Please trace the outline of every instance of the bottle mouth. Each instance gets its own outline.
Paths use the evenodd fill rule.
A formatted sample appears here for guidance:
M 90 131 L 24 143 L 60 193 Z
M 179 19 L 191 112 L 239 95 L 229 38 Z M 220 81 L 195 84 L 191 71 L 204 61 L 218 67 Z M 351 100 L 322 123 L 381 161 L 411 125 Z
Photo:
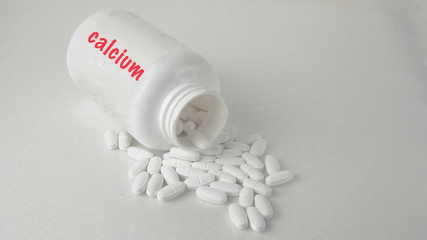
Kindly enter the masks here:
M 199 85 L 189 83 L 176 88 L 168 95 L 163 103 L 160 113 L 160 120 L 162 132 L 165 138 L 172 144 L 179 147 L 190 149 L 208 148 L 213 141 L 220 133 L 224 128 L 228 115 L 228 110 L 221 96 L 216 92 Z M 193 136 L 194 132 L 203 137 L 202 145 L 196 143 Z M 183 125 L 185 125 L 185 130 L 182 131 Z M 187 126 L 191 126 L 189 130 Z

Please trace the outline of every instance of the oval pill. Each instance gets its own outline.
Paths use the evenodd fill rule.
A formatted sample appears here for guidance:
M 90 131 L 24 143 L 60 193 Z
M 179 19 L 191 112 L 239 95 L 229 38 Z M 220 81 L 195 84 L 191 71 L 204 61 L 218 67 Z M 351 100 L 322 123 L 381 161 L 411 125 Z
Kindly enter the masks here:
M 130 179 L 134 179 L 139 173 L 145 170 L 146 170 L 148 163 L 149 160 L 146 158 L 144 158 L 137 161 L 129 168 L 128 175 Z
M 255 193 L 257 193 L 264 196 L 271 196 L 272 192 L 272 188 L 262 183 L 252 179 L 247 178 L 243 180 L 243 186 L 245 187 L 249 187 L 253 189 Z
M 152 197 L 156 197 L 158 191 L 162 188 L 164 180 L 164 178 L 161 174 L 157 173 L 154 173 L 150 178 L 147 185 L 147 189 L 146 192 L 147 196 Z
M 192 162 L 187 161 L 178 159 L 171 157 L 172 158 L 167 158 L 163 160 L 162 159 L 162 164 L 165 165 L 173 167 L 184 166 L 191 166 L 191 164 Z
M 209 173 L 211 173 L 215 175 L 216 179 L 218 179 L 218 181 L 227 182 L 236 183 L 236 177 L 233 176 L 227 173 L 220 171 L 209 171 Z
M 263 138 L 261 134 L 248 134 L 250 135 L 245 135 L 236 137 L 235 140 L 235 141 L 247 144 L 252 144 L 256 141 Z
M 171 184 L 172 183 L 180 181 L 176 171 L 170 166 L 162 166 L 161 169 L 161 173 L 163 176 L 167 184 Z
M 221 154 L 217 156 L 217 158 L 232 157 L 238 157 L 242 155 L 242 151 L 239 149 L 224 149 Z
M 215 144 L 219 144 L 229 141 L 231 136 L 229 132 L 221 132 L 215 139 L 213 142 Z
M 152 175 L 159 172 L 161 167 L 162 162 L 160 157 L 156 156 L 150 158 L 147 168 L 147 172 Z
M 217 204 L 224 204 L 227 200 L 227 194 L 223 191 L 218 190 L 205 186 L 201 186 L 196 189 L 196 194 L 199 199 L 212 203 Z
M 186 187 L 184 183 L 182 182 L 172 182 L 159 190 L 157 193 L 157 199 L 161 201 L 167 201 L 177 197 L 183 193 L 185 192 Z
M 243 165 L 240 165 L 241 170 L 248 174 L 249 177 L 255 180 L 259 181 L 263 181 L 264 179 L 264 174 L 260 171 L 250 165 L 246 164 L 241 164 Z
M 240 192 L 241 188 L 241 186 L 235 183 L 216 181 L 215 182 L 211 182 L 210 185 L 211 188 L 223 191 L 229 196 L 238 196 Z
M 107 147 L 107 148 L 111 150 L 117 148 L 117 135 L 113 130 L 109 129 L 105 131 L 104 136 L 104 140 Z
M 248 217 L 250 226 L 253 230 L 258 232 L 266 230 L 265 229 L 265 220 L 263 216 L 256 207 L 251 206 L 246 209 L 247 217 Z
M 259 158 L 252 154 L 246 152 L 242 154 L 242 158 L 246 161 L 246 163 L 259 170 L 262 171 L 264 167 L 264 164 Z
M 183 177 L 191 177 L 196 175 L 200 173 L 205 173 L 205 171 L 200 169 L 194 168 L 190 166 L 180 166 L 176 168 L 176 170 L 177 174 Z
M 239 142 L 232 141 L 228 141 L 228 142 L 223 143 L 224 148 L 227 149 L 238 149 L 242 151 L 243 152 L 249 151 L 250 150 L 250 146 L 247 144 Z
M 232 222 L 238 229 L 243 229 L 247 227 L 248 225 L 248 219 L 245 210 L 240 205 L 236 203 L 231 203 L 228 208 L 229 212 L 229 215 Z
M 196 175 L 188 178 L 184 181 L 184 182 L 189 190 L 193 190 L 200 186 L 208 184 L 214 181 L 215 180 L 215 176 L 213 174 L 209 173 L 200 173 Z
M 201 154 L 206 155 L 213 156 L 218 155 L 222 153 L 222 149 L 220 145 L 211 145 L 210 148 L 206 149 L 200 149 L 199 151 Z
M 148 172 L 144 172 L 146 171 L 139 173 L 135 178 L 132 186 L 132 190 L 135 195 L 140 194 L 144 192 L 146 188 L 149 177 L 149 176 Z
M 235 177 L 241 182 L 248 177 L 248 175 L 240 169 L 234 166 L 229 165 L 225 165 L 222 167 L 222 171 L 231 175 Z
M 222 166 L 216 163 L 210 162 L 193 162 L 192 165 L 193 169 L 194 168 L 205 170 L 209 170 L 207 171 L 214 170 L 221 170 L 221 168 Z
M 212 140 L 202 133 L 196 130 L 192 130 L 187 133 L 188 137 L 193 144 L 200 149 L 208 149 L 212 146 L 211 145 Z
M 220 157 L 215 160 L 215 163 L 223 165 L 240 165 L 244 163 L 245 161 L 240 157 Z
M 145 158 L 149 159 L 149 158 L 153 157 L 153 153 L 147 150 L 137 147 L 128 147 L 127 152 L 128 156 L 136 160 L 144 159 Z
M 202 162 L 214 162 L 216 159 L 216 157 L 212 156 L 200 156 L 200 157 L 199 161 Z
M 277 173 L 270 175 L 267 177 L 266 177 L 265 181 L 268 186 L 275 186 L 291 181 L 293 178 L 293 173 L 290 171 L 288 170 L 284 170 Z
M 274 155 L 270 154 L 268 154 L 265 158 L 265 163 L 266 173 L 267 171 L 268 175 L 271 175 L 280 171 L 280 165 L 278 160 Z
M 255 206 L 260 212 L 264 217 L 266 219 L 271 219 L 273 215 L 273 209 L 271 204 L 269 200 L 265 197 L 261 195 L 256 195 L 255 198 L 254 203 L 255 201 Z
M 129 147 L 131 143 L 131 139 L 132 139 L 129 133 L 123 131 L 119 133 L 118 139 L 119 149 L 123 151 L 126 151 L 128 147 Z
M 248 207 L 252 205 L 254 197 L 254 193 L 252 188 L 247 187 L 243 187 L 240 192 L 239 195 L 239 204 L 243 207 Z
M 186 150 L 181 148 L 175 147 L 171 148 L 170 151 L 171 156 L 172 156 L 176 158 L 188 161 L 198 161 L 200 156 L 200 153 L 196 151 Z
M 196 124 L 192 121 L 188 121 L 184 124 L 183 129 L 183 131 L 188 134 L 188 132 L 192 131 L 196 129 Z
M 266 140 L 262 139 L 259 139 L 253 143 L 250 149 L 249 153 L 256 156 L 257 157 L 261 157 L 259 156 L 263 155 L 266 149 L 267 144 Z

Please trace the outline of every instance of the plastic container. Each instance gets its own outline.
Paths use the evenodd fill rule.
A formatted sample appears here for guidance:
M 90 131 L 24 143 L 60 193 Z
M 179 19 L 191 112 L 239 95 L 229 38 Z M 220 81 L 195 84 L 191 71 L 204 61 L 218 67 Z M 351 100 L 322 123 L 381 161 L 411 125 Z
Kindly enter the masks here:
M 177 136 L 177 127 L 180 118 L 187 110 L 188 106 L 194 105 L 207 111 L 206 117 L 196 129 L 211 141 L 216 138 L 223 128 L 227 119 L 228 111 L 220 93 L 220 85 L 219 80 L 215 72 L 205 59 L 190 49 L 164 33 L 144 20 L 129 12 L 121 10 L 104 10 L 94 14 L 88 18 L 77 28 L 69 44 L 67 56 L 67 64 L 72 79 L 76 85 L 86 90 L 104 109 L 113 118 L 138 141 L 145 146 L 153 149 L 166 150 L 174 145 L 186 148 L 196 148 L 190 138 L 182 134 Z

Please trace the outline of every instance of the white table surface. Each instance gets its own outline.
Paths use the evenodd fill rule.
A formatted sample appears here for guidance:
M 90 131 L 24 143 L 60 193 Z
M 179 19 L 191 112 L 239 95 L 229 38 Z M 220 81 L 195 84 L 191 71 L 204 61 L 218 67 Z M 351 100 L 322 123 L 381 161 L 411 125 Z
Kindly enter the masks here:
M 298 1 L 197 1 L 193 0 L 177 1 L 1 1 L 0 9 L 0 239 L 317 239 L 427 239 L 427 75 L 420 43 L 400 12 L 390 5 L 377 1 Z M 227 205 L 212 205 L 198 200 L 192 191 L 170 202 L 164 203 L 145 196 L 137 197 L 131 194 L 127 171 L 132 162 L 123 152 L 106 150 L 103 141 L 103 132 L 113 124 L 86 94 L 74 86 L 68 74 L 65 61 L 68 42 L 77 26 L 88 16 L 99 9 L 115 7 L 131 10 L 203 55 L 217 70 L 222 82 L 223 95 L 230 110 L 230 121 L 237 126 L 238 133 L 262 133 L 269 143 L 268 152 L 278 155 L 282 167 L 294 171 L 296 177 L 293 182 L 275 188 L 271 199 L 275 215 L 263 233 L 236 230 L 228 218 Z

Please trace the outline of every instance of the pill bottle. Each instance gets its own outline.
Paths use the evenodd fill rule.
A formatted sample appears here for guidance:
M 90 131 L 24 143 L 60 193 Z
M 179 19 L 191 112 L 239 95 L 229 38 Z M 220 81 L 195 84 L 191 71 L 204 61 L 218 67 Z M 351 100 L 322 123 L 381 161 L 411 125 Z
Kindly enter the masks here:
M 67 66 L 72 79 L 75 84 L 89 93 L 104 110 L 110 116 L 125 130 L 132 134 L 135 139 L 148 148 L 162 150 L 166 150 L 173 146 L 183 147 L 188 149 L 207 148 L 223 129 L 227 119 L 228 111 L 220 92 L 220 85 L 219 80 L 215 72 L 208 62 L 195 52 L 136 15 L 127 11 L 113 9 L 100 11 L 88 17 L 75 31 L 68 46 L 67 59 Z M 185 135 L 177 129 L 182 127 L 182 117 L 186 118 L 191 111 L 205 111 L 205 116 L 196 129 L 194 139 L 191 134 Z

